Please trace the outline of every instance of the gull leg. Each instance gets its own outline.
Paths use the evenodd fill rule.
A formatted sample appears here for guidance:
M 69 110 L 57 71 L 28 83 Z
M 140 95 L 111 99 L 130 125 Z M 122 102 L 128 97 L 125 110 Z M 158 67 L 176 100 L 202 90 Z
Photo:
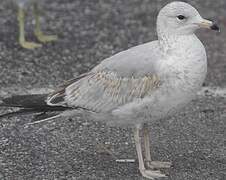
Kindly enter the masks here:
M 136 148 L 137 153 L 138 157 L 139 167 L 140 172 L 142 175 L 142 176 L 147 178 L 150 179 L 154 180 L 156 178 L 166 177 L 166 175 L 162 174 L 160 171 L 156 170 L 148 170 L 145 168 L 144 161 L 142 153 L 142 148 L 140 134 L 140 128 L 141 130 L 140 126 L 136 126 L 134 132 L 134 136 Z
M 38 5 L 35 1 L 33 5 L 34 9 L 35 23 L 35 30 L 34 32 L 37 38 L 40 42 L 45 43 L 53 41 L 56 41 L 57 40 L 57 36 L 55 35 L 44 35 L 41 29 L 40 20 L 40 15 Z
M 144 138 L 144 147 L 145 157 L 146 167 L 152 169 L 153 169 L 170 168 L 172 165 L 172 163 L 168 162 L 153 161 L 151 160 L 150 147 L 150 146 L 149 129 L 147 124 L 144 124 L 143 128 Z
M 153 169 L 151 165 L 151 159 L 150 146 L 150 142 L 149 133 L 148 124 L 145 123 L 143 127 L 144 139 L 144 148 L 145 158 L 145 162 L 147 167 Z
M 18 15 L 17 15 L 19 26 L 19 42 L 22 47 L 28 49 L 32 49 L 36 48 L 41 47 L 41 44 L 39 44 L 32 42 L 27 42 L 25 39 L 25 30 L 24 26 L 25 22 L 24 24 L 25 18 L 25 13 L 23 8 L 19 6 L 18 9 Z

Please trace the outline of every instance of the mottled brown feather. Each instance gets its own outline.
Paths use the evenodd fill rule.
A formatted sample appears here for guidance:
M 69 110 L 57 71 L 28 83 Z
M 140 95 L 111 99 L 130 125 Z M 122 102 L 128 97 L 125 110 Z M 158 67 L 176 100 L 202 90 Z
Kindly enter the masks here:
M 155 75 L 146 75 L 142 77 L 138 78 L 130 77 L 117 77 L 117 73 L 101 71 L 99 72 L 93 72 L 79 76 L 79 77 L 69 81 L 58 90 L 51 94 L 48 98 L 47 103 L 53 105 L 61 105 L 79 107 L 85 108 L 96 111 L 107 111 L 116 107 L 133 101 L 134 99 L 143 98 L 150 95 L 153 90 L 159 87 L 160 83 L 160 79 Z

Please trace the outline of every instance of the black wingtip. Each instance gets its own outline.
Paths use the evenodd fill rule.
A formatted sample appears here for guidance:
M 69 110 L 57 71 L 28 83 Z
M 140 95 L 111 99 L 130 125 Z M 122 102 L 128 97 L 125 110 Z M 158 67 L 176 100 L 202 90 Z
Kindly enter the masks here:
M 39 111 L 32 109 L 19 109 L 19 110 L 11 112 L 5 113 L 0 115 L 0 119 L 14 117 L 12 116 L 24 115 L 26 114 L 39 113 L 43 111 Z
M 47 97 L 47 94 L 33 94 L 31 95 L 17 95 L 13 96 L 3 99 L 2 100 L 2 104 L 1 102 L 0 106 L 13 107 L 19 107 L 30 108 L 43 107 L 47 106 L 46 102 L 45 101 Z
M 2 98 L 2 103 L 0 103 L 0 107 L 12 108 L 16 107 L 17 108 L 21 108 L 17 111 L 15 111 L 7 113 L 0 115 L 0 118 L 10 117 L 14 116 L 18 116 L 26 114 L 35 114 L 45 112 L 61 112 L 72 108 L 68 107 L 60 106 L 49 106 L 46 102 L 47 94 L 34 94 L 32 95 L 18 95 L 3 99 Z

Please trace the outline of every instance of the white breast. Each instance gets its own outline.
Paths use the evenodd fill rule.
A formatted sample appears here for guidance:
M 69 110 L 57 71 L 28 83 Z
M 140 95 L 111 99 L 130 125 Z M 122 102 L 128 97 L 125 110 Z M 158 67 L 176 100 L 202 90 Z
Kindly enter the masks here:
M 186 41 L 182 47 L 180 42 L 174 45 L 174 49 L 169 50 L 164 58 L 158 62 L 159 67 L 158 74 L 163 81 L 161 88 L 157 89 L 154 93 L 150 94 L 150 97 L 147 97 L 142 100 L 138 100 L 131 103 L 125 105 L 111 112 L 120 119 L 124 119 L 122 123 L 130 123 L 125 121 L 125 118 L 132 123 L 136 123 L 148 121 L 153 121 L 158 119 L 168 117 L 166 116 L 171 115 L 183 107 L 191 101 L 195 96 L 197 92 L 201 87 L 206 75 L 207 69 L 206 53 L 204 47 L 200 41 L 198 40 L 196 36 L 191 36 L 180 41 Z

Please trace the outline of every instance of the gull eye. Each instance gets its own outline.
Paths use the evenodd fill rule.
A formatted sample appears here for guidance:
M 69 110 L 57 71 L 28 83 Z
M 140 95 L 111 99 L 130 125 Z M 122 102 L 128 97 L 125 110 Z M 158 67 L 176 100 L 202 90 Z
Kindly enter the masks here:
M 179 20 L 183 20 L 187 18 L 186 17 L 182 15 L 178 15 L 177 17 Z

